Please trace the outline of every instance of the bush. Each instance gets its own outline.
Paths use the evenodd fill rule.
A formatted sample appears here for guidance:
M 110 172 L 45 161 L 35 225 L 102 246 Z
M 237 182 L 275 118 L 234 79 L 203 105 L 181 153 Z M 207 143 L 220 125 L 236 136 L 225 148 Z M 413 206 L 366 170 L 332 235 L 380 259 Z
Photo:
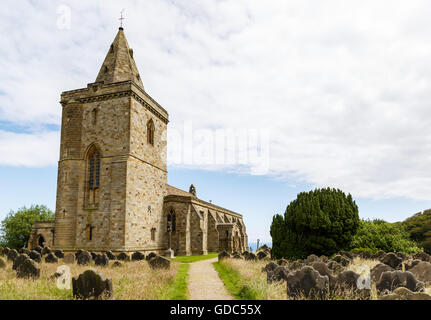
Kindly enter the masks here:
M 367 220 L 361 220 L 359 228 L 351 243 L 353 250 L 361 250 L 357 248 L 366 248 L 370 250 L 374 253 L 380 250 L 387 252 L 393 251 L 402 252 L 408 254 L 412 254 L 421 251 L 416 244 L 416 243 L 409 238 L 409 233 L 399 224 L 393 224 L 380 220 L 375 220 L 371 221 Z
M 26 246 L 28 242 L 32 228 L 33 223 L 37 221 L 50 221 L 54 220 L 54 213 L 44 205 L 33 205 L 29 208 L 23 207 L 16 211 L 10 211 L 6 218 L 1 223 L 1 234 L 0 245 L 9 247 L 10 248 L 20 249 Z
M 350 248 L 350 243 L 359 226 L 359 221 L 358 208 L 350 194 L 346 196 L 346 194 L 340 190 L 327 188 L 325 189 L 317 189 L 307 193 L 303 192 L 298 195 L 296 200 L 292 201 L 287 207 L 284 216 L 278 215 L 274 215 L 270 233 L 272 237 L 273 249 L 273 256 L 277 258 L 283 257 L 292 259 L 303 258 L 310 254 L 323 255 L 329 256 L 341 250 L 345 250 Z
M 418 213 L 407 219 L 401 223 L 404 228 L 410 233 L 410 238 L 418 243 L 418 245 L 422 247 L 426 253 L 431 254 L 431 210 L 427 210 L 422 213 Z

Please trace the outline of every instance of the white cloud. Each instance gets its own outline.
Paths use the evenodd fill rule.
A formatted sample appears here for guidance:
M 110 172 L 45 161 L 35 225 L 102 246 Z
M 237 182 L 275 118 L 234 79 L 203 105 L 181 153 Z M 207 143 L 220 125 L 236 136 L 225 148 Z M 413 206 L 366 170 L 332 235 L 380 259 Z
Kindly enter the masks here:
M 59 147 L 60 137 L 58 132 L 42 132 L 33 134 L 17 133 L 7 132 L 0 130 L 0 154 L 2 155 L 0 158 L 0 165 L 7 166 L 16 166 L 39 167 L 47 166 L 51 165 L 57 161 L 59 157 L 58 153 Z
M 311 1 L 258 0 L 216 1 L 126 1 L 119 3 L 112 1 L 43 1 L 37 2 L 9 0 L 0 14 L 0 30 L 7 31 L 0 49 L 0 120 L 29 125 L 59 124 L 61 109 L 58 103 L 60 91 L 83 87 L 94 80 L 108 48 L 115 35 L 118 16 L 122 8 L 126 9 L 125 31 L 131 45 L 147 91 L 170 112 L 171 126 L 180 128 L 184 121 L 192 119 L 195 129 L 234 128 L 271 129 L 270 174 L 277 177 L 290 177 L 320 186 L 338 186 L 358 197 L 386 198 L 399 196 L 415 199 L 429 199 L 431 188 L 431 132 L 431 45 L 429 39 L 431 4 L 425 0 L 398 1 Z M 56 164 L 58 143 L 53 141 L 47 155 L 30 157 L 24 165 Z M 58 5 L 69 5 L 72 10 L 70 31 L 56 29 Z M 45 147 L 43 135 L 48 133 L 34 133 L 33 138 Z M 30 135 L 15 135 L 16 142 L 30 140 Z M 11 151 L 2 137 L 0 149 Z M 12 163 L 2 156 L 1 163 Z

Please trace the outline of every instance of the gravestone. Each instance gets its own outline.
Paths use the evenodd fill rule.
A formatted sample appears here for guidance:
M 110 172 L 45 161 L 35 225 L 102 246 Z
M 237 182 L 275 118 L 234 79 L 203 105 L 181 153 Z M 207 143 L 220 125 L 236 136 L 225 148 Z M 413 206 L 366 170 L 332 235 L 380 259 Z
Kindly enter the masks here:
M 34 261 L 30 259 L 27 259 L 18 267 L 17 272 L 17 278 L 22 278 L 27 279 L 31 278 L 32 279 L 39 279 L 40 277 L 40 269 Z
M 29 258 L 36 262 L 41 263 L 41 257 L 40 253 L 34 250 L 32 250 L 29 255 Z
M 106 254 L 97 254 L 95 260 L 95 264 L 96 266 L 100 266 L 104 267 L 109 265 L 109 259 Z
M 74 299 L 80 299 L 99 300 L 108 299 L 112 297 L 113 292 L 112 279 L 109 278 L 107 279 L 99 272 L 92 270 L 88 270 L 78 276 L 72 279 L 73 295 Z
M 80 265 L 89 265 L 91 263 L 92 259 L 92 257 L 90 253 L 86 251 L 82 251 L 77 257 L 77 264 Z
M 65 264 L 74 264 L 75 262 L 75 255 L 73 254 L 69 254 L 65 255 L 63 260 Z
M 169 269 L 170 267 L 170 260 L 160 256 L 158 256 L 151 258 L 148 262 L 149 266 L 153 269 Z
M 58 263 L 58 259 L 52 252 L 50 253 L 46 256 L 45 261 L 47 263 Z

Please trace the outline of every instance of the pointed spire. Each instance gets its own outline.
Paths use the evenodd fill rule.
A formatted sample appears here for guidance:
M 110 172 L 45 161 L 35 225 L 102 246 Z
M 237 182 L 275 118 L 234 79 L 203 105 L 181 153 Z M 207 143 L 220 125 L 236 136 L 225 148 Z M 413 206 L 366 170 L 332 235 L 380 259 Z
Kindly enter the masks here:
M 113 42 L 105 59 L 97 77 L 96 82 L 103 82 L 106 84 L 131 80 L 143 89 L 144 87 L 133 57 L 133 50 L 129 46 L 122 27 L 121 26 Z

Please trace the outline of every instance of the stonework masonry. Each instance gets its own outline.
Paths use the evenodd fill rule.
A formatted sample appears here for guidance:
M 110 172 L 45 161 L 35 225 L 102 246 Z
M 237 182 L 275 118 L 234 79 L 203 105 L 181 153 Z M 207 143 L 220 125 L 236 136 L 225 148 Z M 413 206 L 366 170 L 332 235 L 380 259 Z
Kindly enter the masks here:
M 88 84 L 86 88 L 64 92 L 61 96 L 62 113 L 60 155 L 58 167 L 56 209 L 55 222 L 34 223 L 29 243 L 30 248 L 36 246 L 43 237 L 45 245 L 67 251 L 82 249 L 97 251 L 135 251 L 164 253 L 171 246 L 176 255 L 205 254 L 209 252 L 246 250 L 248 241 L 242 215 L 198 199 L 194 194 L 167 185 L 167 148 L 166 135 L 169 118 L 167 111 L 146 93 L 123 30 L 121 27 L 109 50 L 95 83 Z

